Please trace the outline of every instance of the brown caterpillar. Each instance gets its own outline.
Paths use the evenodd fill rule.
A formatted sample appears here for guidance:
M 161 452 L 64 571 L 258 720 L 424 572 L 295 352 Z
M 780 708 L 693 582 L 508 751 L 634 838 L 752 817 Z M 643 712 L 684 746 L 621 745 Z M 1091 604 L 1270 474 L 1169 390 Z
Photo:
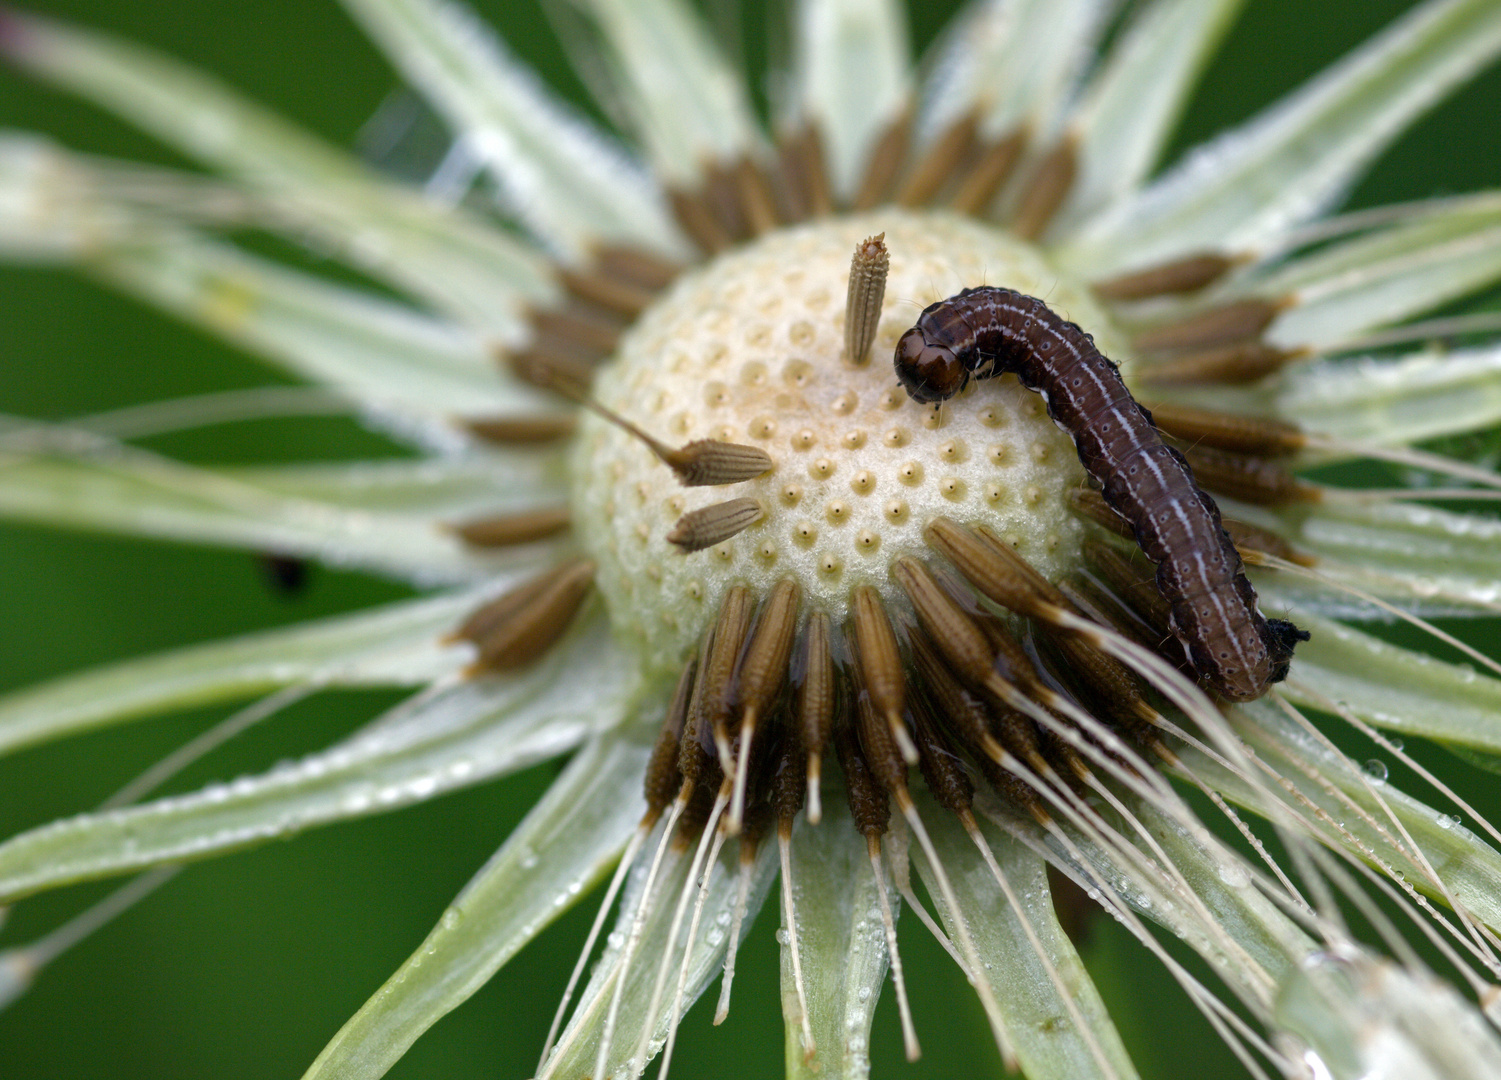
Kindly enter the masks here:
M 1222 528 L 1219 510 L 1212 498 L 1197 486 L 1185 457 L 1164 443 L 1149 413 L 1132 398 L 1114 363 L 1100 353 L 1091 336 L 1034 298 L 1001 287 L 970 288 L 928 307 L 895 346 L 895 372 L 913 399 L 933 403 L 956 395 L 969 381 L 1014 372 L 1025 387 L 1042 395 L 1051 418 L 1072 438 L 1084 470 L 1100 485 L 1107 504 L 1130 525 L 1141 550 L 1157 565 L 1156 584 L 1171 608 L 1171 627 L 1202 680 L 1229 701 L 1252 701 L 1286 676 L 1295 645 L 1310 636 L 1289 621 L 1263 617 L 1238 552 Z

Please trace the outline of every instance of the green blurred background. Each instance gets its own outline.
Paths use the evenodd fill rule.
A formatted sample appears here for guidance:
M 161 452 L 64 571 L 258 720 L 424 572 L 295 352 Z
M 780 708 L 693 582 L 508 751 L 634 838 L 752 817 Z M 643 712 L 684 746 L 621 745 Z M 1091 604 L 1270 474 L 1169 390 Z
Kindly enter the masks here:
M 458 890 L 543 790 L 557 767 L 546 766 L 420 807 L 315 833 L 194 867 L 47 971 L 33 991 L 0 1016 L 0 1078 L 293 1078 L 417 943 Z M 5 526 L 0 527 L 0 690 L 118 658 L 361 607 L 408 594 L 390 582 L 318 568 L 294 596 L 270 588 L 256 559 L 243 554 Z M 159 398 L 280 381 L 254 360 L 61 271 L 0 266 L 0 411 L 54 420 Z M 338 143 L 348 145 L 397 82 L 335 4 L 284 0 L 204 4 L 178 0 L 52 0 L 45 12 L 111 29 L 195 62 Z M 1252 0 L 1192 106 L 1179 141 L 1185 146 L 1253 113 L 1411 6 L 1401 0 Z M 390 1074 L 395 1077 L 530 1077 L 551 1013 L 595 906 L 584 902 L 464 1007 L 438 1025 Z M 0 836 L 88 808 L 224 714 L 214 709 L 162 718 L 0 760 Z M 1085 952 L 1145 1078 L 1239 1076 L 1235 1062 L 1158 966 L 1106 922 L 1094 921 Z M 1351 197 L 1358 206 L 1494 186 L 1501 171 L 1501 76 L 1493 70 L 1450 100 L 1396 145 Z M 1001 1072 L 973 995 L 941 952 L 908 919 L 902 941 L 925 1057 L 905 1064 L 889 999 L 875 1022 L 875 1073 L 915 1078 Z M 743 955 L 731 1018 L 714 1032 L 702 1007 L 687 1017 L 675 1076 L 777 1076 L 782 1057 L 772 916 L 760 920 Z M 174 791 L 241 774 L 326 745 L 396 698 L 368 693 L 318 697 L 234 742 L 173 784 Z M 381 439 L 339 420 L 247 425 L 152 440 L 151 447 L 199 461 L 285 461 L 394 453 Z M 0 70 L 0 126 L 41 130 L 80 150 L 173 163 L 174 157 L 100 113 Z M 529 0 L 482 0 L 478 8 L 545 78 L 579 100 L 582 92 L 540 8 Z M 91 885 L 23 902 L 13 912 L 0 946 L 34 938 L 108 890 Z M 784 13 L 728 1 L 713 8 L 719 25 L 744 27 L 743 50 L 752 72 L 785 55 L 786 34 L 761 30 Z M 912 16 L 915 42 L 929 43 L 955 5 L 926 4 Z M 1468 793 L 1497 810 L 1494 778 L 1459 770 Z

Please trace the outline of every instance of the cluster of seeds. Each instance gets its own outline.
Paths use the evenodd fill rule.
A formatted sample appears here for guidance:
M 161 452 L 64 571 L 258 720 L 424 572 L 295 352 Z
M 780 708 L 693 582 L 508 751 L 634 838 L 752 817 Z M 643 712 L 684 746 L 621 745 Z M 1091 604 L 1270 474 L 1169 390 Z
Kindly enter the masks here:
M 581 429 L 573 468 L 576 523 L 602 569 L 600 585 L 620 625 L 647 644 L 653 664 L 673 663 L 692 644 L 734 581 L 763 593 L 784 576 L 797 580 L 805 598 L 842 619 L 851 590 L 864 584 L 893 599 L 889 568 L 896 559 L 924 552 L 923 526 L 939 513 L 989 523 L 1050 573 L 1057 573 L 1078 547 L 1082 525 L 1063 503 L 1066 492 L 1084 482 L 1073 447 L 1047 418 L 1041 399 L 1014 384 L 986 386 L 961 402 L 939 408 L 915 403 L 896 381 L 889 360 L 897 336 L 925 305 L 953 291 L 966 275 L 996 273 L 1045 287 L 1045 268 L 1015 244 L 968 223 L 919 221 L 906 214 L 883 214 L 822 227 L 787 230 L 725 255 L 683 279 L 623 337 L 616 359 L 594 382 L 595 399 L 653 433 L 675 442 L 715 439 L 765 450 L 773 466 L 756 479 L 728 488 L 686 490 L 639 438 L 592 416 Z M 880 220 L 893 256 L 870 361 L 856 364 L 845 355 L 845 281 L 852 251 Z M 690 559 L 665 541 L 682 517 L 731 499 L 752 501 L 755 524 Z M 1096 309 L 1081 297 L 1068 297 L 1088 313 Z
M 602 249 L 591 268 L 558 271 L 568 304 L 534 314 L 532 343 L 506 358 L 514 372 L 587 407 L 573 447 L 571 507 L 537 516 L 461 522 L 459 532 L 473 543 L 521 543 L 570 524 L 583 557 L 540 575 L 483 608 L 455 633 L 477 647 L 476 671 L 506 671 L 530 662 L 562 634 L 596 585 L 620 634 L 640 646 L 646 666 L 677 679 L 644 782 L 648 807 L 607 895 L 574 982 L 629 870 L 659 834 L 642 897 L 667 854 L 693 861 L 673 922 L 685 919 L 692 890 L 731 839 L 740 845 L 741 888 L 734 943 L 757 850 L 775 832 L 786 879 L 793 819 L 821 820 L 825 774 L 842 794 L 874 862 L 909 1054 L 917 1054 L 881 862 L 893 808 L 934 866 L 947 908 L 959 912 L 908 785 L 915 765 L 937 805 L 959 817 L 1006 890 L 971 809 L 978 784 L 1068 846 L 1058 821 L 1088 828 L 1112 783 L 1158 783 L 1147 762 L 1178 762 L 1166 738 L 1189 683 L 1217 675 L 1183 647 L 1189 642 L 1137 541 L 1142 527 L 1097 485 L 1106 478 L 1050 419 L 1047 402 L 1008 374 L 914 400 L 888 358 L 924 309 L 978 282 L 1002 282 L 1062 313 L 1150 385 L 1251 380 L 1292 359 L 1258 340 L 1284 301 L 1242 302 L 1123 335 L 1109 309 L 1165 293 L 1193 293 L 1233 267 L 1234 260 L 1209 254 L 1085 288 L 1060 279 L 1023 238 L 1038 235 L 1068 189 L 1072 165 L 1067 143 L 1038 160 L 1007 233 L 943 210 L 908 210 L 936 198 L 967 213 L 993 194 L 1022 147 L 1016 138 L 981 147 L 962 122 L 906 173 L 899 128 L 877 146 L 854 210 L 896 200 L 878 211 L 795 225 L 830 209 L 814 137 L 790 137 L 773 174 L 745 161 L 711 173 L 701 191 L 672 193 L 681 225 L 713 259 L 693 270 L 638 253 Z M 1201 485 L 1247 503 L 1275 505 L 1320 496 L 1281 465 L 1304 444 L 1294 428 L 1155 403 L 1150 438 Z M 611 1048 L 627 971 L 637 958 L 648 900 L 643 899 L 614 955 L 608 1017 L 597 1050 L 596 1075 L 645 1067 L 654 1031 L 639 1031 L 633 1056 Z M 1214 550 L 1229 566 L 1310 562 L 1273 533 L 1226 517 Z M 508 443 L 569 434 L 496 417 L 471 424 L 476 433 Z M 671 949 L 660 957 L 648 1017 L 670 994 Z M 576 1023 L 544 1052 L 543 1076 L 571 1053 Z M 951 949 L 974 972 L 979 962 L 960 917 Z M 974 979 L 1001 1047 L 1007 1041 L 988 984 Z M 687 957 L 678 976 L 667 1055 L 684 991 Z M 1173 496 L 1214 504 L 1191 480 Z M 1016 371 L 970 358 L 975 376 Z M 730 949 L 720 1008 L 726 1009 L 735 960 Z

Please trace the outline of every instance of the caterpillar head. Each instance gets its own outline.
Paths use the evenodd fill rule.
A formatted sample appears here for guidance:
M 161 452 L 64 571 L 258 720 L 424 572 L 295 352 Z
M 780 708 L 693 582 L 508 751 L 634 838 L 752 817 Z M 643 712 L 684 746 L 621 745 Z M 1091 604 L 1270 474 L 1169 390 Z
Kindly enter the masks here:
M 969 373 L 954 351 L 947 346 L 931 344 L 919 328 L 913 327 L 900 337 L 895 350 L 894 363 L 896 374 L 909 395 L 917 402 L 928 403 L 944 400 L 957 394 L 968 381 Z

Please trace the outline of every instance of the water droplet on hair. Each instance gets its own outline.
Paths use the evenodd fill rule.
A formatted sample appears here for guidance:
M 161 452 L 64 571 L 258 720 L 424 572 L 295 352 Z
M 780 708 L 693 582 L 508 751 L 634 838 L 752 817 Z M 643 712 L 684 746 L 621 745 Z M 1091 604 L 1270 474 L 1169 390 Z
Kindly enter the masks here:
M 1232 888 L 1241 889 L 1250 885 L 1250 877 L 1245 868 L 1235 863 L 1226 862 L 1220 864 L 1218 868 L 1218 874 L 1223 883 Z

